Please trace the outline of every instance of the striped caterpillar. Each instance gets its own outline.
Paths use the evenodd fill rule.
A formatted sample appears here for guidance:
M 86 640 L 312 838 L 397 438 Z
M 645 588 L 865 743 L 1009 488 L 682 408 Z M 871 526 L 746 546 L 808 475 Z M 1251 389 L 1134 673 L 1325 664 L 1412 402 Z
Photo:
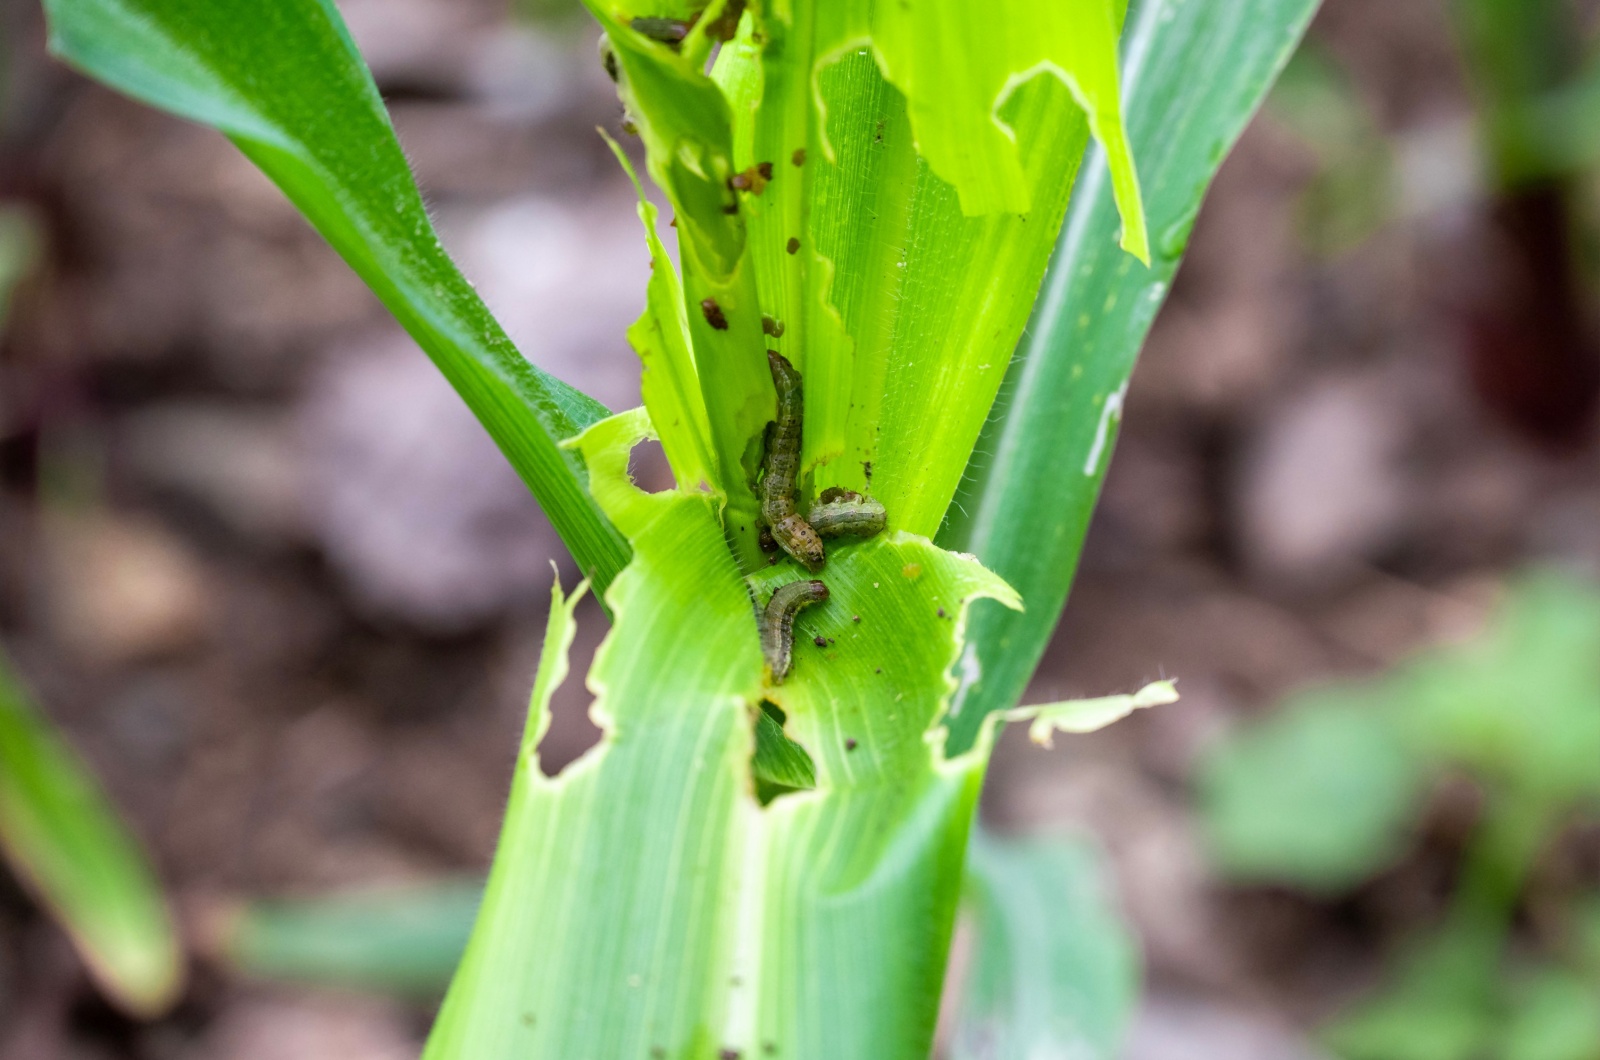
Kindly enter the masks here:
M 826 601 L 829 597 L 828 587 L 821 580 L 801 580 L 777 587 L 758 617 L 761 648 L 774 684 L 781 683 L 792 669 L 793 625 L 798 612 L 815 603 Z
M 812 572 L 820 571 L 825 564 L 825 553 L 821 539 L 809 523 L 796 510 L 794 495 L 802 439 L 803 393 L 800 375 L 781 354 L 768 350 L 768 360 L 777 393 L 777 416 L 768 426 L 763 467 L 764 473 L 759 485 L 762 518 L 769 528 L 772 537 L 782 549 Z
M 885 507 L 881 503 L 836 486 L 823 491 L 807 513 L 807 520 L 820 537 L 828 538 L 846 535 L 861 537 L 872 537 L 885 529 L 887 520 Z

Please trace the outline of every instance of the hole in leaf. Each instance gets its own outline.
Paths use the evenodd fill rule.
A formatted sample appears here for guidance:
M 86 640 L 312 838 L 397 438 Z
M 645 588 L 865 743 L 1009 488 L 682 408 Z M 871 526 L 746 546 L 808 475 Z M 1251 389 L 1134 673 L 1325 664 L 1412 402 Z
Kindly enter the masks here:
M 589 711 L 594 698 L 586 686 L 585 679 L 600 643 L 609 629 L 609 622 L 592 593 L 580 602 L 575 613 L 576 632 L 569 656 L 570 669 L 567 678 L 552 694 L 550 706 L 550 724 L 538 746 L 538 759 L 541 772 L 548 777 L 555 777 L 569 765 L 594 749 L 601 741 L 603 734 L 590 718 Z
M 653 493 L 674 489 L 676 485 L 675 479 L 661 443 L 654 439 L 644 439 L 637 443 L 630 452 L 628 469 L 630 478 L 640 489 Z
M 751 761 L 752 776 L 758 801 L 765 806 L 781 795 L 814 788 L 816 784 L 814 762 L 803 746 L 788 737 L 782 729 L 786 718 L 782 710 L 771 702 L 764 701 L 754 718 L 755 749 Z

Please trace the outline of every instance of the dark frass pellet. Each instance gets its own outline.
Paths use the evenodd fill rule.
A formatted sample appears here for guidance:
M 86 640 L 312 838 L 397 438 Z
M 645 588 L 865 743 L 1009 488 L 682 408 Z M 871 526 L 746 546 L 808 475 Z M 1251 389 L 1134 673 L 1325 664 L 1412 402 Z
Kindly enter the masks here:
M 937 616 L 942 619 L 946 617 L 946 613 L 944 608 L 941 607 L 937 609 Z
M 797 167 L 803 166 L 806 160 L 806 150 L 803 148 L 798 148 L 793 153 L 791 157 L 792 164 Z
M 722 309 L 714 298 L 707 298 L 701 301 L 702 312 L 708 325 L 717 330 L 727 330 L 729 326 L 727 319 Z
M 785 327 L 781 321 L 775 320 L 772 316 L 763 315 L 761 319 L 763 331 L 768 336 L 775 338 L 781 337 L 784 333 Z
M 861 617 L 858 615 L 852 615 L 852 622 L 857 623 L 861 623 Z
M 770 182 L 773 177 L 773 164 L 769 161 L 765 161 L 757 164 L 756 168 L 757 172 L 764 181 Z
M 813 638 L 813 643 L 820 648 L 823 648 L 827 647 L 828 643 L 827 639 L 820 635 L 818 635 Z
M 746 7 L 746 0 L 731 0 L 724 7 L 717 19 L 707 25 L 706 36 L 710 39 L 725 43 L 732 40 L 736 36 L 740 20 Z
M 792 237 L 787 241 L 786 248 L 788 254 L 793 255 L 799 251 L 801 244 L 798 238 Z
M 847 738 L 845 742 L 845 749 L 848 751 L 852 751 L 856 749 L 858 745 L 857 741 L 853 738 Z

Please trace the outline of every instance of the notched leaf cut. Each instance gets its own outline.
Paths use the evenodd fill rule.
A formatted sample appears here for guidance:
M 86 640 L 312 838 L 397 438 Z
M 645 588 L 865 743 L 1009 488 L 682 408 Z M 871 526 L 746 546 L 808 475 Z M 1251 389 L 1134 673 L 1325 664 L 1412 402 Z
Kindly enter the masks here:
M 958 189 L 963 212 L 971 216 L 995 213 L 1027 214 L 1034 200 L 1016 131 L 999 116 L 1018 87 L 1039 75 L 1060 79 L 1086 115 L 1111 169 L 1116 200 L 1123 219 L 1122 246 L 1141 261 L 1149 262 L 1149 240 L 1139 184 L 1122 115 L 1117 58 L 1117 26 L 1109 0 L 998 0 L 980 7 L 929 0 L 896 0 L 853 9 L 833 20 L 834 42 L 818 53 L 835 58 L 852 43 L 869 43 L 885 77 L 906 96 L 917 147 L 935 173 Z
M 709 419 L 698 379 L 680 280 L 673 264 L 658 235 L 656 206 L 647 199 L 635 170 L 620 146 L 602 130 L 598 130 L 631 180 L 638 196 L 638 214 L 643 224 L 652 261 L 645 310 L 627 333 L 628 341 L 642 361 L 641 394 L 678 483 L 706 483 L 722 488 L 713 455 Z

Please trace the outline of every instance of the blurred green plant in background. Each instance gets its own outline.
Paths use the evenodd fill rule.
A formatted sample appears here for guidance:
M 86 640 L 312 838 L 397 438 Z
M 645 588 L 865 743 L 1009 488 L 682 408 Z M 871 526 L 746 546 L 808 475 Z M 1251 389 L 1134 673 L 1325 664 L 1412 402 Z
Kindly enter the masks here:
M 1530 575 L 1514 587 L 1492 627 L 1472 643 L 1430 651 L 1377 680 L 1309 692 L 1289 702 L 1281 712 L 1225 742 L 1208 758 L 1200 782 L 1204 830 L 1218 865 L 1233 881 L 1287 884 L 1321 895 L 1337 894 L 1392 866 L 1405 852 L 1433 789 L 1448 777 L 1469 779 L 1482 800 L 1444 918 L 1398 953 L 1384 989 L 1326 1027 L 1327 1044 L 1348 1060 L 1591 1060 L 1600 1055 L 1600 892 L 1539 888 L 1539 916 L 1521 920 L 1537 868 L 1568 829 L 1600 820 L 1600 587 L 1553 572 Z

